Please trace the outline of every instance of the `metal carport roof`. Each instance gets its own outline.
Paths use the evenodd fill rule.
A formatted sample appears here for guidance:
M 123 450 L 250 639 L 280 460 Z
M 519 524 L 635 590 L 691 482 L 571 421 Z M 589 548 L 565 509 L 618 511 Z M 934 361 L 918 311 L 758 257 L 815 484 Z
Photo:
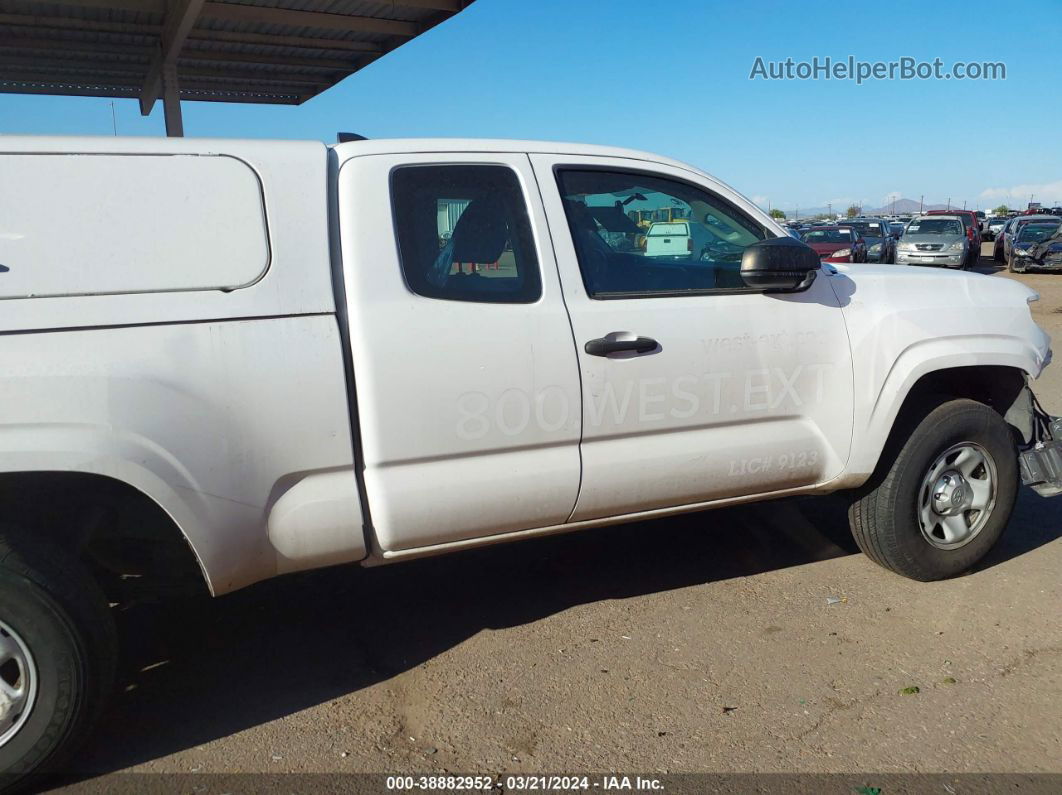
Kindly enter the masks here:
M 180 99 L 298 105 L 467 7 L 474 0 L 0 0 L 0 92 L 136 98 L 146 116 L 158 98 L 164 99 L 167 134 L 182 135 Z

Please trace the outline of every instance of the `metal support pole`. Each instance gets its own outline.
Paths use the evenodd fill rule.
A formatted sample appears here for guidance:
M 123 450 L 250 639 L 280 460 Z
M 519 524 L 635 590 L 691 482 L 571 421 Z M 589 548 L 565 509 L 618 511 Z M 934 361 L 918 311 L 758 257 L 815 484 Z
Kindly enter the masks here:
M 163 93 L 163 101 L 166 133 L 168 137 L 184 137 L 182 114 L 181 111 L 179 86 L 175 64 L 167 64 L 162 67 Z

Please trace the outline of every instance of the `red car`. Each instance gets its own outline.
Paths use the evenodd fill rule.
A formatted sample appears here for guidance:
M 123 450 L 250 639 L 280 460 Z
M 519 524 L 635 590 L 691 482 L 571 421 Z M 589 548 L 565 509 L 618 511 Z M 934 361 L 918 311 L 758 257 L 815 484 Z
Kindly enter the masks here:
M 822 262 L 845 263 L 867 261 L 867 249 L 864 239 L 852 227 L 840 225 L 814 227 L 803 234 L 803 241 L 818 254 Z
M 924 215 L 950 215 L 962 218 L 969 244 L 969 259 L 964 267 L 969 267 L 976 264 L 980 258 L 982 239 L 980 228 L 980 220 L 977 216 L 975 211 L 963 210 L 932 210 L 924 213 Z

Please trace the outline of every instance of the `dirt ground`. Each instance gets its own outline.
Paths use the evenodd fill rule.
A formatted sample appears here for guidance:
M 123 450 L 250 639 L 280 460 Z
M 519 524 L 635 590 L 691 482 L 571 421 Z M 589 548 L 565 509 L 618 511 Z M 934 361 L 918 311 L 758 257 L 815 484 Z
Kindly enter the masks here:
M 344 568 L 277 580 L 224 598 L 134 607 L 123 615 L 123 690 L 67 780 L 71 783 L 121 771 L 198 773 L 225 772 L 634 772 L 695 771 L 1062 772 L 1062 498 L 1050 502 L 1024 489 L 1005 539 L 978 570 L 956 580 L 926 584 L 901 579 L 855 554 L 836 501 L 792 500 L 592 531 L 375 569 Z M 1042 293 L 1033 311 L 1062 354 L 1062 274 L 1016 276 Z M 1062 414 L 1061 361 L 1035 387 L 1048 410 Z M 980 270 L 994 274 L 988 245 Z

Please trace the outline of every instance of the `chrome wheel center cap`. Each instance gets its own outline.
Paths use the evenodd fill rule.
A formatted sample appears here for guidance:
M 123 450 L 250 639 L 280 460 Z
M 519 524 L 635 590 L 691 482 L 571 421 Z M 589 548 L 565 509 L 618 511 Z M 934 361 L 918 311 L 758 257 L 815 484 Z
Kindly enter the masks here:
M 972 491 L 963 476 L 956 471 L 951 470 L 942 474 L 935 484 L 933 491 L 933 511 L 942 516 L 948 516 L 955 515 L 969 509 L 972 496 Z

